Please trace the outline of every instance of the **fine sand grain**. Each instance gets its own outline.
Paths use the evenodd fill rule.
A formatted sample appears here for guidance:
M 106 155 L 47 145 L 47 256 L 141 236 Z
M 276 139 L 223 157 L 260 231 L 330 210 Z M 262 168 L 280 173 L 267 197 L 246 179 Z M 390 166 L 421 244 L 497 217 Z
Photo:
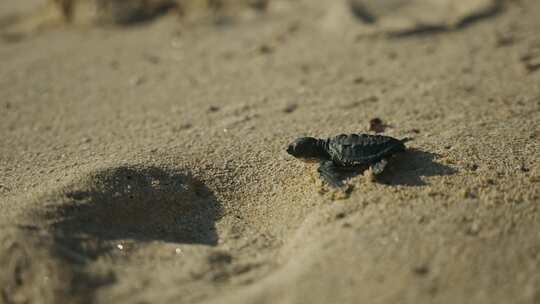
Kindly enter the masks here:
M 381 1 L 373 10 L 378 17 L 368 22 L 356 11 L 352 1 L 269 1 L 266 6 L 249 1 L 226 1 L 226 6 L 179 11 L 178 7 L 129 24 L 104 23 L 93 18 L 65 20 L 55 5 L 34 1 L 1 1 L 0 11 L 0 303 L 456 303 L 540 303 L 540 9 L 538 0 L 477 1 L 494 7 L 466 5 L 467 10 L 438 11 L 435 17 L 414 8 L 426 1 L 400 1 L 409 8 L 404 15 L 386 10 L 397 1 Z M 385 172 L 376 179 L 369 171 L 349 179 L 347 192 L 328 189 L 317 176 L 316 165 L 300 162 L 285 153 L 286 144 L 301 135 L 324 137 L 342 133 L 375 131 L 398 138 L 413 137 L 408 150 L 390 160 Z M 422 23 L 409 22 L 398 35 L 384 27 L 387 21 L 410 16 L 438 24 L 425 30 Z

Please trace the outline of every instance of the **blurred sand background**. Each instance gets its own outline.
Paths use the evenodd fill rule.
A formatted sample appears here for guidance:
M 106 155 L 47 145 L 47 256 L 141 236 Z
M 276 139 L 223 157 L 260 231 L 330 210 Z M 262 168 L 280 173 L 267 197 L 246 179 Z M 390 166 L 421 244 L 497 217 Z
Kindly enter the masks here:
M 47 2 L 43 0 L 3 1 L 0 7 L 0 303 L 540 303 L 540 17 L 540 2 L 535 0 L 432 0 L 339 1 L 307 0 L 235 1 L 89 0 Z M 349 193 L 328 190 L 319 180 L 315 165 L 302 163 L 285 154 L 286 144 L 301 134 L 322 137 L 351 132 L 369 132 L 369 120 L 379 117 L 386 126 L 383 134 L 399 137 L 414 137 L 407 152 L 392 159 L 380 179 L 359 175 L 349 180 Z

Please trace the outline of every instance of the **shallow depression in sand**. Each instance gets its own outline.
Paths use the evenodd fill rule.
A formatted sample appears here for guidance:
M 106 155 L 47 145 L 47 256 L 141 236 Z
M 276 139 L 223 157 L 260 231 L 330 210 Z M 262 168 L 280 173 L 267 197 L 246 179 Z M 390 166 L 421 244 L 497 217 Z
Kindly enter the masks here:
M 133 241 L 142 242 L 157 241 L 192 244 L 216 245 L 218 238 L 215 227 L 215 222 L 221 215 L 221 206 L 211 191 L 203 184 L 193 178 L 187 173 L 150 167 L 139 168 L 115 167 L 92 173 L 79 182 L 69 186 L 64 196 L 48 203 L 42 215 L 47 221 L 47 229 L 51 231 L 58 241 L 69 245 L 85 252 L 91 256 L 112 248 L 117 241 Z

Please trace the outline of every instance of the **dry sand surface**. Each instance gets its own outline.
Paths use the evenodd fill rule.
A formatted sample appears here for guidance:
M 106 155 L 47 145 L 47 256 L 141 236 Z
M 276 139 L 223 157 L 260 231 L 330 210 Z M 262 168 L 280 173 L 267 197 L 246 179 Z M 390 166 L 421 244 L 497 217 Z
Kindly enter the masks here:
M 81 13 L 66 21 L 54 6 L 36 1 L 0 1 L 0 303 L 540 303 L 540 0 L 482 1 L 372 1 L 276 0 L 261 8 L 252 1 L 230 1 L 219 7 L 187 9 L 176 6 L 142 16 L 151 20 L 126 24 Z M 383 135 L 414 138 L 406 152 L 391 159 L 383 175 L 374 179 L 365 173 L 349 179 L 347 192 L 328 189 L 317 176 L 316 165 L 300 162 L 285 153 L 286 144 L 302 134 L 322 137 L 351 132 L 369 133 L 369 120 L 379 117 L 386 125 Z

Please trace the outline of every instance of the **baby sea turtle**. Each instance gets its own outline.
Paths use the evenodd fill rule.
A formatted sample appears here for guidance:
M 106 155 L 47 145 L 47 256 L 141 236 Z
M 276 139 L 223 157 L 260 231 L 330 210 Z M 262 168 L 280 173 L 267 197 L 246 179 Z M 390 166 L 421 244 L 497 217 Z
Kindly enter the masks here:
M 310 137 L 302 137 L 295 140 L 288 146 L 287 152 L 297 158 L 308 160 L 316 160 L 320 162 L 318 171 L 322 179 L 326 181 L 330 186 L 337 187 L 344 186 L 340 176 L 340 171 L 344 171 L 359 170 L 370 165 L 375 175 L 382 173 L 387 163 L 386 159 L 397 153 L 405 151 L 405 147 L 404 143 L 410 140 L 409 138 L 399 139 L 387 136 L 363 134 L 341 134 L 334 137 L 325 139 L 321 139 Z

